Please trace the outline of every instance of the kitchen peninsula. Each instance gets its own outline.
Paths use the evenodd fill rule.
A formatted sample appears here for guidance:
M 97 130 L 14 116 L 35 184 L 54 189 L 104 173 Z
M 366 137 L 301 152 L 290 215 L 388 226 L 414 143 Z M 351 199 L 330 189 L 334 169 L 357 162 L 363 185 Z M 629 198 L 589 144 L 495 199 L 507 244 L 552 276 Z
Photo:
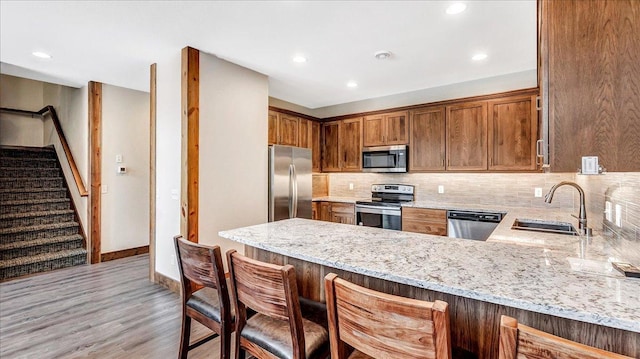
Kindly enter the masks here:
M 362 285 L 385 292 L 431 301 L 437 299 L 449 302 L 450 308 L 453 346 L 482 358 L 497 358 L 499 317 L 503 314 L 517 318 L 520 322 L 565 338 L 634 357 L 640 357 L 640 280 L 628 278 L 597 264 L 606 264 L 609 255 L 606 243 L 601 236 L 560 238 L 554 245 L 535 246 L 514 244 L 519 241 L 505 241 L 511 231 L 514 238 L 538 236 L 509 229 L 511 217 L 507 217 L 495 231 L 495 237 L 483 242 L 301 219 L 292 219 L 220 232 L 220 236 L 245 244 L 247 254 L 257 259 L 280 264 L 289 263 L 297 269 L 299 293 L 308 298 L 324 301 L 323 276 L 330 272 Z

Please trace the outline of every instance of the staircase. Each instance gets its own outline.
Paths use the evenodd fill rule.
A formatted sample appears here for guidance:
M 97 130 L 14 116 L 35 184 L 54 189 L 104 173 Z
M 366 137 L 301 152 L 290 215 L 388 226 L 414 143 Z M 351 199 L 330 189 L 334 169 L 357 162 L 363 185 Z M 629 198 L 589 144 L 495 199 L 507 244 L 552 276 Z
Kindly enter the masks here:
M 86 254 L 85 243 L 68 194 L 65 181 L 53 147 L 0 147 L 0 281 L 29 274 L 47 271 L 86 263 Z

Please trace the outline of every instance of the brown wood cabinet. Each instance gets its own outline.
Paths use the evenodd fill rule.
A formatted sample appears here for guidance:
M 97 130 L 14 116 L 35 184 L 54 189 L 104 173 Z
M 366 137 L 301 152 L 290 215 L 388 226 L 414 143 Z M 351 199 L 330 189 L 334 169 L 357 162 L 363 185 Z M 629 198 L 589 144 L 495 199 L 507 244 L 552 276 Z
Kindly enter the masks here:
M 581 167 L 581 156 L 599 156 L 599 161 L 608 171 L 631 172 L 640 171 L 640 62 L 638 58 L 640 51 L 640 1 L 580 1 L 574 0 L 558 1 L 540 0 L 540 72 L 541 78 L 543 117 L 548 118 L 550 138 L 549 145 L 551 170 L 555 172 L 572 172 Z
M 429 234 L 443 236 L 447 236 L 447 221 L 446 210 L 436 209 L 415 208 L 409 207 L 402 207 L 402 230 L 412 232 Z
M 311 149 L 311 125 L 309 120 L 300 118 L 299 121 L 298 143 L 298 147 L 308 148 Z
M 312 161 L 312 172 L 321 172 L 321 124 L 315 121 L 311 121 L 311 137 Z
M 445 106 L 438 107 L 427 107 L 411 111 L 410 117 L 411 129 L 409 149 L 409 170 L 413 172 L 428 171 L 445 171 L 445 136 L 446 132 L 445 117 Z
M 271 111 L 268 111 L 268 145 L 278 144 L 278 119 L 279 115 L 277 112 L 273 111 L 269 110 Z
M 322 136 L 324 140 L 322 155 L 322 171 L 328 172 L 351 171 L 360 171 L 362 167 L 361 163 L 362 139 L 362 118 L 355 118 L 338 121 L 327 122 L 322 125 Z
M 446 169 L 452 171 L 478 171 L 487 170 L 487 102 L 472 102 L 448 106 L 446 108 L 446 144 L 447 164 Z
M 313 202 L 312 207 L 313 219 L 338 223 L 349 224 L 355 224 L 355 205 L 350 203 L 334 202 L 323 201 L 321 202 Z
M 368 147 L 374 146 L 406 144 L 409 142 L 409 118 L 407 110 L 398 112 L 368 116 L 363 119 L 363 146 Z
M 524 96 L 494 100 L 488 102 L 488 132 L 489 170 L 535 170 L 537 166 L 536 159 L 536 146 L 538 122 L 537 110 L 535 106 L 537 96 Z

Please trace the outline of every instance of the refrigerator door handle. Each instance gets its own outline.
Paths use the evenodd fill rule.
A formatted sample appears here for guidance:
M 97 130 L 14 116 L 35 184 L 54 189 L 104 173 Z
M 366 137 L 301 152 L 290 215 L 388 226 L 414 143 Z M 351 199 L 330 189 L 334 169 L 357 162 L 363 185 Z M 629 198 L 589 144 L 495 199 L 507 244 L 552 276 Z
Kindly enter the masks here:
M 289 166 L 289 195 L 288 197 L 289 201 L 288 206 L 289 218 L 293 218 L 294 211 L 294 207 L 293 203 L 295 203 L 294 200 L 294 187 L 293 189 L 294 182 L 293 175 L 294 171 L 294 167 L 292 163 Z
M 293 173 L 293 179 L 292 177 L 293 183 L 293 217 L 291 218 L 296 218 L 298 214 L 298 188 L 297 173 L 295 165 L 292 165 Z

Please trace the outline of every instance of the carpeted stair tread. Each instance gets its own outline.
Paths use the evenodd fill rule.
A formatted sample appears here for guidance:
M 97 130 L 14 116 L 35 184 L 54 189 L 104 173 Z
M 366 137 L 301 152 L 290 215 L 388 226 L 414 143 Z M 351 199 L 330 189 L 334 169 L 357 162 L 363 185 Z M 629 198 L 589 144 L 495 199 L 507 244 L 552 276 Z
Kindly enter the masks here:
M 70 198 L 54 198 L 52 199 L 37 199 L 23 200 L 19 200 L 3 201 L 2 204 L 7 206 L 12 205 L 25 205 L 38 204 L 53 203 L 70 202 Z
M 43 254 L 35 256 L 21 257 L 5 260 L 0 260 L 0 269 L 3 269 L 22 265 L 35 264 L 33 263 L 44 262 L 69 257 L 85 255 L 86 256 L 87 251 L 82 248 L 76 249 L 66 250 Z
M 66 191 L 66 187 L 41 187 L 39 188 L 35 188 L 31 189 L 27 188 L 0 188 L 0 194 L 7 193 L 33 192 L 49 192 Z
M 21 167 L 27 167 L 34 168 L 32 167 L 47 168 L 58 168 L 58 164 L 57 159 L 53 158 L 40 158 L 18 157 L 0 157 L 0 167 L 8 167 L 12 168 Z
M 28 232 L 43 231 L 45 230 L 67 228 L 80 226 L 77 222 L 64 222 L 60 223 L 46 224 L 40 225 L 20 227 L 4 228 L 0 229 L 0 235 L 7 234 L 14 234 Z
M 6 177 L 11 177 L 20 175 L 24 178 L 60 177 L 60 169 L 56 167 L 49 168 L 35 167 L 8 167 L 0 166 L 0 172 Z
M 14 249 L 23 248 L 33 247 L 48 244 L 60 243 L 74 241 L 79 241 L 84 240 L 82 236 L 78 234 L 73 234 L 75 235 L 62 236 L 47 238 L 36 239 L 32 240 L 15 242 L 3 244 L 0 243 L 0 251 L 6 251 Z
M 22 218 L 36 217 L 47 216 L 51 216 L 65 214 L 72 214 L 75 212 L 70 209 L 65 210 L 54 210 L 34 212 L 18 213 L 0 214 L 0 220 L 4 220 Z

